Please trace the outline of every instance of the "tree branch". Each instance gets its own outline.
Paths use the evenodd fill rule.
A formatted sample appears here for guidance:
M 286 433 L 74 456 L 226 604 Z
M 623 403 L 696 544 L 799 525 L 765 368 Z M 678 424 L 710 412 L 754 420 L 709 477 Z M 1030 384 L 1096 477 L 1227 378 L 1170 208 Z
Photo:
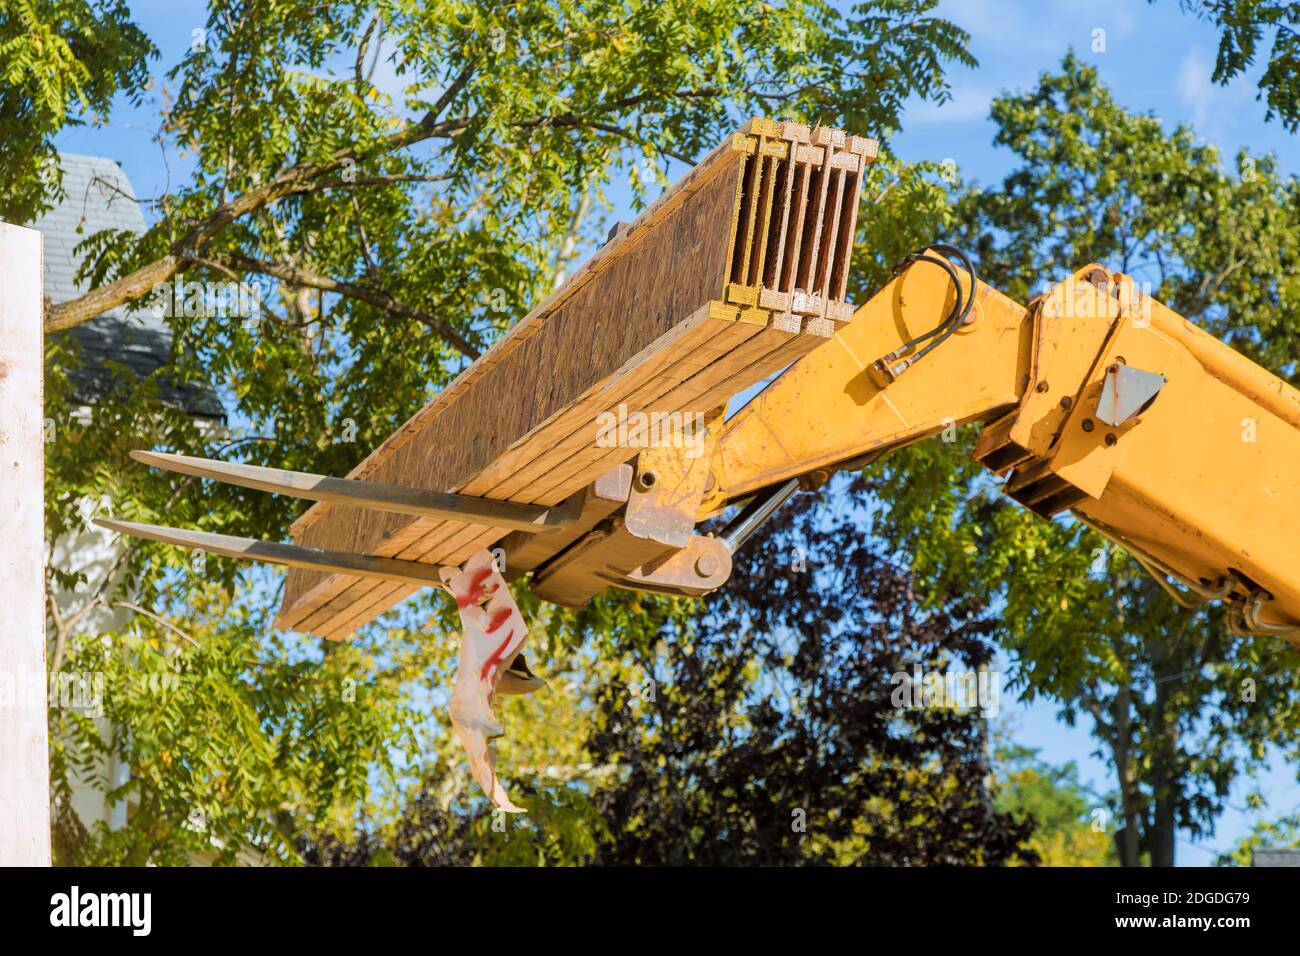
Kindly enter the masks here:
M 46 334 L 62 331 L 81 324 L 118 306 L 145 296 L 158 284 L 168 282 L 183 266 L 183 262 L 172 255 L 167 255 L 119 279 L 101 286 L 73 300 L 61 304 L 46 303 L 44 330 Z
M 376 13 L 366 28 L 360 40 L 356 56 L 354 69 L 355 77 L 355 86 L 358 96 L 364 97 L 365 89 L 368 79 L 364 70 L 364 63 L 365 55 L 373 34 L 380 20 L 380 14 Z
M 200 647 L 198 641 L 158 615 L 139 605 L 125 601 L 114 602 L 112 606 L 126 609 L 144 616 L 150 619 L 174 633 L 195 647 Z
M 290 195 L 302 195 L 330 189 L 357 189 L 374 186 L 408 183 L 427 183 L 447 181 L 451 178 L 451 174 L 396 174 L 359 178 L 352 181 L 340 180 L 306 183 L 299 188 Z
M 470 127 L 473 118 L 468 116 L 442 122 L 437 119 L 469 82 L 477 60 L 466 65 L 420 122 L 387 136 L 367 149 L 342 148 L 322 162 L 303 162 L 286 169 L 267 182 L 221 204 L 205 218 L 192 225 L 174 244 L 170 253 L 129 274 L 66 303 L 47 303 L 45 325 L 46 334 L 62 331 L 85 322 L 113 308 L 143 297 L 156 285 L 167 281 L 200 255 L 210 241 L 226 227 L 242 217 L 292 195 L 311 190 L 319 179 L 342 170 L 348 162 L 359 163 L 378 155 L 386 154 L 431 138 L 452 136 Z M 590 115 L 568 113 L 520 119 L 508 125 L 521 130 L 548 128 L 592 128 L 622 136 L 628 135 L 624 131 L 607 127 Z M 604 106 L 599 113 L 606 114 L 632 109 L 653 98 L 650 93 L 621 98 Z M 697 90 L 678 90 L 669 97 L 684 99 L 717 97 L 719 91 L 712 88 Z
M 210 259 L 196 258 L 195 263 L 215 268 L 228 268 L 238 271 L 267 275 L 291 284 L 333 293 L 370 304 L 388 313 L 421 322 L 439 335 L 459 352 L 472 360 L 478 358 L 481 352 L 463 336 L 440 319 L 405 305 L 383 290 L 337 280 L 288 263 L 267 261 L 240 255 L 219 255 Z

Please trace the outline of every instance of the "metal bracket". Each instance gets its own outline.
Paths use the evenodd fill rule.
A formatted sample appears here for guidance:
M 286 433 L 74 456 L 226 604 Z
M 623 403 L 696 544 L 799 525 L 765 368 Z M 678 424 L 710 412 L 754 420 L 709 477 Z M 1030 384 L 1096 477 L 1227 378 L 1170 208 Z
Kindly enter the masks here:
M 700 454 L 691 457 L 685 448 L 665 447 L 648 448 L 639 453 L 623 513 L 610 517 L 536 570 L 531 586 L 536 596 L 561 606 L 581 607 L 607 586 L 620 582 L 642 580 L 648 585 L 656 585 L 652 572 L 663 567 L 663 562 L 695 544 L 695 524 L 709 477 L 713 443 L 711 427 L 705 434 Z M 665 584 L 686 589 L 670 593 L 703 593 L 716 587 L 712 573 L 695 578 L 685 574 L 674 564 L 662 572 L 673 579 Z
M 1096 408 L 1096 418 L 1104 423 L 1117 427 L 1137 417 L 1152 404 L 1168 380 L 1165 376 L 1149 372 L 1120 363 L 1113 363 L 1107 370 Z
M 602 573 L 597 575 L 610 585 L 624 589 L 680 596 L 702 596 L 718 588 L 728 580 L 732 569 L 732 555 L 723 540 L 709 536 L 695 535 L 685 548 L 667 557 L 635 569 L 624 575 Z
M 551 559 L 627 505 L 635 472 L 631 464 L 620 464 L 599 477 L 595 482 L 572 495 L 550 510 L 564 525 L 562 530 L 543 535 L 517 531 L 505 537 L 498 545 L 505 553 L 505 577 L 507 581 L 514 581 Z

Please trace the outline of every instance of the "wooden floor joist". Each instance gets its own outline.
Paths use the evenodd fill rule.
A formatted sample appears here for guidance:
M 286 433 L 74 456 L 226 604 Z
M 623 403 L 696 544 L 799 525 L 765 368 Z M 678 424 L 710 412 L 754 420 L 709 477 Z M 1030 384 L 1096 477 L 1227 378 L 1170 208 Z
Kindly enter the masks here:
M 837 130 L 755 119 L 729 138 L 630 224 L 621 227 L 562 287 L 532 311 L 350 473 L 349 478 L 542 506 L 555 506 L 636 454 L 645 437 L 632 428 L 623 444 L 601 441 L 601 423 L 620 415 L 706 413 L 823 343 L 853 312 L 844 299 L 863 176 L 876 151 L 875 142 Z M 446 517 L 380 513 L 334 501 L 315 504 L 292 527 L 293 540 L 305 546 L 427 564 L 456 564 L 511 533 L 509 527 L 487 527 Z M 295 569 L 289 573 L 277 626 L 341 640 L 413 592 L 416 585 Z

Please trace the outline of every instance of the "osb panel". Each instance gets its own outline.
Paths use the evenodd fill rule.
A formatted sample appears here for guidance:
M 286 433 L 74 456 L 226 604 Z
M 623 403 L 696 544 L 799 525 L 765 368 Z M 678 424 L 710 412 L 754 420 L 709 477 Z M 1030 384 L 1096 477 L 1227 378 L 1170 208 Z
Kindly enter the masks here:
M 472 389 L 460 389 L 448 399 L 434 399 L 442 407 L 409 439 L 367 470 L 366 479 L 443 490 L 457 490 L 513 445 L 544 428 L 547 421 L 618 370 L 633 355 L 710 299 L 720 298 L 724 291 L 727 247 L 735 198 L 735 177 L 723 171 L 686 196 L 674 213 L 648 229 L 630 250 L 614 258 L 547 316 L 541 327 L 483 370 Z M 307 546 L 385 554 L 384 544 L 396 540 L 416 522 L 409 516 L 367 513 L 346 506 L 318 505 L 312 510 L 332 514 L 301 529 L 296 539 Z M 299 597 L 323 581 L 323 573 L 293 570 L 286 581 L 284 608 L 292 607 Z

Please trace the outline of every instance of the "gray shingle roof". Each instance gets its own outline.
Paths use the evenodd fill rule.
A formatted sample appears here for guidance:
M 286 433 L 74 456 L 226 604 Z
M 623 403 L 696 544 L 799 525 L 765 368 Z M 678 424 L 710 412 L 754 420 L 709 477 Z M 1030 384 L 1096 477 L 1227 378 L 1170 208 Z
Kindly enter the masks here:
M 46 297 L 55 303 L 71 300 L 87 290 L 74 279 L 81 260 L 74 250 L 81 241 L 104 229 L 127 230 L 139 235 L 146 231 L 145 220 L 125 172 L 115 161 L 105 158 L 61 153 L 64 198 L 30 225 L 44 236 L 44 289 Z M 66 332 L 81 346 L 82 366 L 69 372 L 78 399 L 91 405 L 106 400 L 114 390 L 117 374 L 108 362 L 120 363 L 139 377 L 148 377 L 169 359 L 173 337 L 157 310 L 118 308 Z M 224 411 L 211 388 L 201 385 L 171 383 L 164 380 L 158 383 L 161 400 L 202 418 L 225 418 Z

